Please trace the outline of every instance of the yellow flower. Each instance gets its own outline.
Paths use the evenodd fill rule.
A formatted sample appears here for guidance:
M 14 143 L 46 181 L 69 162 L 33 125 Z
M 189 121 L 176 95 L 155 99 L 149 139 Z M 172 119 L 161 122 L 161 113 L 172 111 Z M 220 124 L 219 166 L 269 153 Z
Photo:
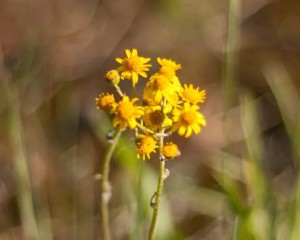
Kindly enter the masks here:
M 107 72 L 105 76 L 105 79 L 115 85 L 116 84 L 118 84 L 120 80 L 120 76 L 117 70 L 111 70 Z
M 161 106 L 157 105 L 155 106 L 153 106 L 145 107 L 145 111 L 143 117 L 144 122 L 146 127 L 154 132 L 156 132 L 158 131 L 160 127 L 168 127 L 172 125 L 172 120 L 163 113 L 162 110 Z
M 127 49 L 126 51 L 125 49 L 126 55 L 128 57 L 122 58 L 116 58 L 116 61 L 122 65 L 117 69 L 121 74 L 121 79 L 127 79 L 132 80 L 133 85 L 135 86 L 138 81 L 138 75 L 140 75 L 145 78 L 147 77 L 146 71 L 149 71 L 149 67 L 151 67 L 151 64 L 147 64 L 150 60 L 150 58 L 146 58 L 138 56 L 138 52 L 135 48 L 131 51 Z
M 181 65 L 176 63 L 176 62 L 170 59 L 162 58 L 157 58 L 157 62 L 158 62 L 160 66 L 159 73 L 164 75 L 171 79 L 175 76 L 177 70 L 181 69 Z
M 137 157 L 140 158 L 141 156 L 144 161 L 146 156 L 149 160 L 150 159 L 150 155 L 152 152 L 156 152 L 155 150 L 157 147 L 158 149 L 157 142 L 152 136 L 146 135 L 141 135 L 137 136 L 139 137 L 137 144 Z
M 113 94 L 105 93 L 107 94 L 101 93 L 98 98 L 96 98 L 97 109 L 101 109 L 105 111 L 109 111 L 114 107 L 116 103 L 115 102 L 114 96 Z
M 192 84 L 188 85 L 184 84 L 184 88 L 182 90 L 181 95 L 182 99 L 193 104 L 202 103 L 205 101 L 206 95 L 206 91 L 204 90 L 199 91 L 199 88 L 194 88 Z
M 134 103 L 139 100 L 136 98 L 129 100 L 129 98 L 130 97 L 124 96 L 121 101 L 118 102 L 116 106 L 113 110 L 112 113 L 116 115 L 115 116 L 113 120 L 113 125 L 115 128 L 118 124 L 121 130 L 124 130 L 127 126 L 132 129 L 134 129 L 135 128 L 137 124 L 136 119 L 140 118 L 143 114 L 143 108 L 139 106 L 134 106 Z
M 175 124 L 173 126 L 172 131 L 177 131 L 178 129 L 178 134 L 182 136 L 184 135 L 186 138 L 191 136 L 192 132 L 196 133 L 196 134 L 200 132 L 201 130 L 201 125 L 206 127 L 206 121 L 203 115 L 198 111 L 199 109 L 200 108 L 196 105 L 191 105 L 190 103 L 186 102 L 185 101 L 183 108 L 179 109 L 175 109 L 172 111 L 173 115 L 172 121 L 173 120 Z
M 171 159 L 176 157 L 180 155 L 180 152 L 177 145 L 175 143 L 171 142 L 167 142 L 163 147 L 163 148 L 162 152 L 164 156 L 168 159 Z
M 176 106 L 176 105 L 178 101 L 178 94 L 176 93 L 176 89 L 169 79 L 165 76 L 161 74 L 157 74 L 152 75 L 146 85 L 145 90 L 144 88 L 143 98 L 145 101 L 149 101 L 149 99 L 153 99 L 156 104 L 160 104 L 163 99 L 164 98 L 174 106 Z

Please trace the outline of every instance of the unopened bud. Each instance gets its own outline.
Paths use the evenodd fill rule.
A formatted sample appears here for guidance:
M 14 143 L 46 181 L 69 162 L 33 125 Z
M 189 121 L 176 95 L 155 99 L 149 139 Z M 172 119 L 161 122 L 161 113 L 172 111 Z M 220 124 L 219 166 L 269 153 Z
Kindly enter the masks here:
M 105 76 L 105 79 L 110 82 L 114 85 L 117 85 L 118 84 L 120 80 L 120 76 L 117 70 L 111 70 L 107 72 Z

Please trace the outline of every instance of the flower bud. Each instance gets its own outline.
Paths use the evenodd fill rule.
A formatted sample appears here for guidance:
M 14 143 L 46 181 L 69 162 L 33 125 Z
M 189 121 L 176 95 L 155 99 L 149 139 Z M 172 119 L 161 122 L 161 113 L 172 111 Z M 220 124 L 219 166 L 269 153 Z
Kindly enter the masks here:
M 117 85 L 118 84 L 120 80 L 120 76 L 117 70 L 111 70 L 107 72 L 105 76 L 105 79 L 110 82 L 114 85 Z

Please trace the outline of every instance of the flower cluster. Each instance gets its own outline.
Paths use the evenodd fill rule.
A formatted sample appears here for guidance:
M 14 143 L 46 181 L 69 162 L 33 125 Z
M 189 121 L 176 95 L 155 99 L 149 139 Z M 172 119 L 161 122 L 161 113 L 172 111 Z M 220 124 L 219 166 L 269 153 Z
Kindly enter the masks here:
M 117 95 L 110 93 L 101 93 L 96 99 L 97 108 L 108 112 L 113 117 L 112 126 L 121 130 L 130 129 L 134 130 L 136 140 L 137 154 L 138 158 L 150 158 L 150 154 L 155 152 L 158 149 L 162 158 L 167 159 L 171 159 L 178 156 L 180 152 L 177 145 L 172 142 L 168 142 L 164 143 L 164 138 L 170 136 L 174 131 L 186 138 L 190 137 L 193 133 L 198 134 L 206 123 L 205 117 L 199 110 L 199 105 L 205 101 L 206 96 L 206 92 L 192 85 L 181 84 L 176 72 L 181 69 L 181 65 L 170 59 L 162 58 L 156 58 L 159 66 L 159 70 L 148 78 L 147 73 L 152 65 L 148 62 L 152 59 L 139 56 L 137 50 L 126 50 L 126 57 L 122 58 L 116 58 L 116 60 L 121 66 L 106 73 L 105 77 L 115 88 Z M 122 92 L 119 85 L 121 80 L 128 80 L 132 82 L 133 92 L 134 96 L 130 96 Z M 141 101 L 136 94 L 136 87 L 140 77 L 148 79 L 142 94 Z

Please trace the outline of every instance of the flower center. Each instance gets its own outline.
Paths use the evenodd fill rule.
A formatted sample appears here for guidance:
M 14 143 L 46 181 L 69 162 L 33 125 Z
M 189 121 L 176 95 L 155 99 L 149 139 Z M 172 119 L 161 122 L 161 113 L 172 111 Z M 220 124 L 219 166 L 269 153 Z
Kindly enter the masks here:
M 168 158 L 173 158 L 181 154 L 180 153 L 180 152 L 177 146 L 177 145 L 172 142 L 168 142 L 168 144 L 167 142 L 163 148 L 163 155 Z
M 135 109 L 132 103 L 130 102 L 120 102 L 118 105 L 117 111 L 119 116 L 123 119 L 125 120 L 129 120 L 134 115 Z
M 128 58 L 125 62 L 125 66 L 128 67 L 126 68 L 132 71 L 136 71 L 138 67 L 138 59 L 134 59 L 130 58 L 129 60 Z
M 195 123 L 196 119 L 197 119 L 197 115 L 196 112 L 192 111 L 187 111 L 183 113 L 182 112 L 181 118 L 183 122 L 187 125 L 193 125 L 191 124 Z
M 112 107 L 115 102 L 114 96 L 111 94 L 101 94 L 97 100 L 96 98 L 97 102 L 99 108 L 104 110 L 108 110 Z
M 150 115 L 150 119 L 152 124 L 155 125 L 159 125 L 163 122 L 164 116 L 160 110 L 157 110 L 153 111 Z
M 156 147 L 156 142 L 152 137 L 148 136 L 146 137 L 145 137 L 139 142 L 137 151 L 141 154 L 148 154 L 154 151 L 157 146 Z

